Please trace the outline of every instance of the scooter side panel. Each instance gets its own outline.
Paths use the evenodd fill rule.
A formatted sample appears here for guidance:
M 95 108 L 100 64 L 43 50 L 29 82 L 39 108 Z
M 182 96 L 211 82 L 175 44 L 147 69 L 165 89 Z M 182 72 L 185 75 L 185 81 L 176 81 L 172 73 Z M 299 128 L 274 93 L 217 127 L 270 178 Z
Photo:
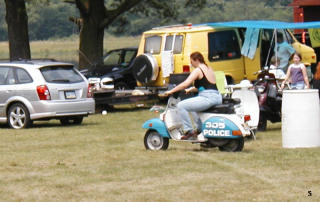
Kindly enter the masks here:
M 148 120 L 143 124 L 142 128 L 151 129 L 156 130 L 162 137 L 171 138 L 164 123 L 161 119 L 157 118 L 153 118 L 153 119 Z
M 240 130 L 237 125 L 230 120 L 224 117 L 216 117 L 216 116 L 208 119 L 204 122 L 202 126 L 203 130 L 202 131 L 203 135 L 207 138 L 230 138 L 232 139 L 241 137 L 243 136 L 236 136 L 232 135 L 232 131 L 238 131 Z

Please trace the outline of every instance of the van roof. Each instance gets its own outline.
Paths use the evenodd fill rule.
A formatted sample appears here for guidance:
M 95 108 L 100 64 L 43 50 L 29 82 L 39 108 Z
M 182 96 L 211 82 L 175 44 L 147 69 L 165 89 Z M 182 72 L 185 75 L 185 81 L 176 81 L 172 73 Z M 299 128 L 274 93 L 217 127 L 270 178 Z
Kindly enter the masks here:
M 159 27 L 156 27 L 150 30 L 144 32 L 144 34 L 148 34 L 163 33 L 167 33 L 188 32 L 193 32 L 210 31 L 217 29 L 227 29 L 225 28 L 214 28 L 210 26 L 204 25 L 195 25 L 190 24 L 186 25 L 175 25 Z M 231 28 L 226 28 L 229 29 Z

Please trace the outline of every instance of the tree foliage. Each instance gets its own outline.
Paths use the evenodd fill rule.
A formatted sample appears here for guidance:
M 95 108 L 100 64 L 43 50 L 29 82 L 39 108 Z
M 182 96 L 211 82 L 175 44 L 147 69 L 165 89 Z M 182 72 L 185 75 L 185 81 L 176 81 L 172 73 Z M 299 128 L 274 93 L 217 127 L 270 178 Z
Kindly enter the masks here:
M 193 0 L 186 2 L 182 0 L 177 0 L 173 6 L 176 11 L 174 18 L 160 18 L 151 14 L 149 14 L 147 18 L 144 17 L 144 13 L 136 13 L 133 11 L 125 14 L 108 28 L 108 31 L 115 34 L 134 35 L 140 34 L 144 31 L 153 28 L 151 27 L 173 24 L 193 23 L 193 24 L 209 22 L 228 21 L 251 19 L 258 19 L 288 21 L 292 21 L 292 8 L 287 5 L 291 3 L 291 0 L 276 0 L 272 1 L 266 0 L 259 1 L 251 0 L 207 0 L 205 5 L 201 5 L 201 10 L 196 10 L 190 6 L 200 2 L 201 1 Z
M 78 15 L 77 9 L 72 5 L 67 4 L 60 1 L 42 1 L 41 3 L 29 2 L 27 5 L 28 11 L 27 9 L 29 20 L 29 36 L 31 40 L 42 40 L 52 38 L 58 38 L 65 37 L 77 32 L 77 27 L 72 25 L 68 20 L 70 15 Z
M 206 0 L 198 0 L 197 4 L 191 3 L 196 0 L 186 0 L 182 1 L 178 0 L 174 1 L 170 0 L 162 0 L 161 2 L 157 0 L 75 0 L 75 3 L 80 13 L 80 18 L 72 18 L 70 19 L 78 25 L 80 29 L 79 60 L 79 67 L 83 67 L 92 66 L 101 62 L 102 62 L 103 47 L 104 29 L 109 27 L 113 23 L 122 20 L 123 24 L 117 27 L 123 27 L 129 24 L 129 20 L 126 20 L 125 14 L 131 13 L 143 15 L 144 17 L 149 16 L 156 17 L 159 19 L 177 19 L 179 8 L 177 3 L 185 2 L 185 5 L 190 4 L 195 8 L 198 8 L 205 4 Z
M 5 16 L 6 12 L 5 9 L 5 5 L 4 1 L 2 1 L 0 0 L 0 41 L 8 40 L 7 39 L 7 25 L 5 21 Z
M 177 0 L 174 1 L 170 0 L 145 0 L 145 1 L 124 14 L 120 15 L 107 27 L 106 31 L 118 35 L 138 35 L 142 32 L 156 26 L 185 23 L 198 23 L 224 21 L 251 19 L 269 19 L 285 21 L 292 21 L 292 8 L 288 6 L 293 0 L 263 0 L 259 1 L 251 0 Z M 79 16 L 79 12 L 73 4 L 64 3 L 67 0 L 26 0 L 29 24 L 29 35 L 31 40 L 43 40 L 51 38 L 58 38 L 67 36 L 78 33 L 77 27 L 67 19 L 71 16 Z M 3 0 L 0 0 L 0 41 L 7 40 L 7 26 L 5 20 L 5 5 Z M 124 0 L 109 0 L 105 2 L 105 6 L 110 13 Z M 195 10 L 195 7 L 200 7 L 201 9 Z

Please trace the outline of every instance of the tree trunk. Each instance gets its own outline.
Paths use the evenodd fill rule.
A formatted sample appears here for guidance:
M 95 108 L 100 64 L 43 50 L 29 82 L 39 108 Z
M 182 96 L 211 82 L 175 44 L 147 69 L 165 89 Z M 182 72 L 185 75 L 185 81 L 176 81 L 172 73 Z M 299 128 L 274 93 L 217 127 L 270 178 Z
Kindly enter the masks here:
M 8 29 L 9 50 L 10 54 L 10 60 L 26 59 L 30 59 L 31 58 L 29 41 L 28 28 L 28 19 L 24 0 L 5 0 L 6 8 L 6 18 Z
M 104 28 L 100 26 L 105 17 L 105 11 L 104 0 L 88 0 L 90 6 L 84 6 L 81 8 L 79 8 L 79 1 L 78 3 L 78 7 L 81 13 L 82 23 L 80 31 L 79 60 L 79 68 L 87 68 L 98 63 L 102 62 L 103 48 Z

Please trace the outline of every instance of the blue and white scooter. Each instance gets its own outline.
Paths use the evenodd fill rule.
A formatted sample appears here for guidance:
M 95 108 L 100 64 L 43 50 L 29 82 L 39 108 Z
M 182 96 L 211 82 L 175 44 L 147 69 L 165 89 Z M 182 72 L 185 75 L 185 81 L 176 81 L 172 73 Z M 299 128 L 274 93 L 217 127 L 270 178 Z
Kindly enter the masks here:
M 254 130 L 247 124 L 250 120 L 250 115 L 243 113 L 243 109 L 240 104 L 240 99 L 224 98 L 222 105 L 217 105 L 207 110 L 198 113 L 199 116 L 202 122 L 202 130 L 197 139 L 191 140 L 181 140 L 182 134 L 182 123 L 178 113 L 177 104 L 181 99 L 171 95 L 168 100 L 167 106 L 164 112 L 160 114 L 160 118 L 154 118 L 147 121 L 143 124 L 143 128 L 147 129 L 144 139 L 144 144 L 146 149 L 155 150 L 166 150 L 169 145 L 169 138 L 178 141 L 183 141 L 193 143 L 199 143 L 203 147 L 209 148 L 212 147 L 219 147 L 219 151 L 226 151 L 231 152 L 242 151 L 244 146 L 244 136 L 254 136 Z

